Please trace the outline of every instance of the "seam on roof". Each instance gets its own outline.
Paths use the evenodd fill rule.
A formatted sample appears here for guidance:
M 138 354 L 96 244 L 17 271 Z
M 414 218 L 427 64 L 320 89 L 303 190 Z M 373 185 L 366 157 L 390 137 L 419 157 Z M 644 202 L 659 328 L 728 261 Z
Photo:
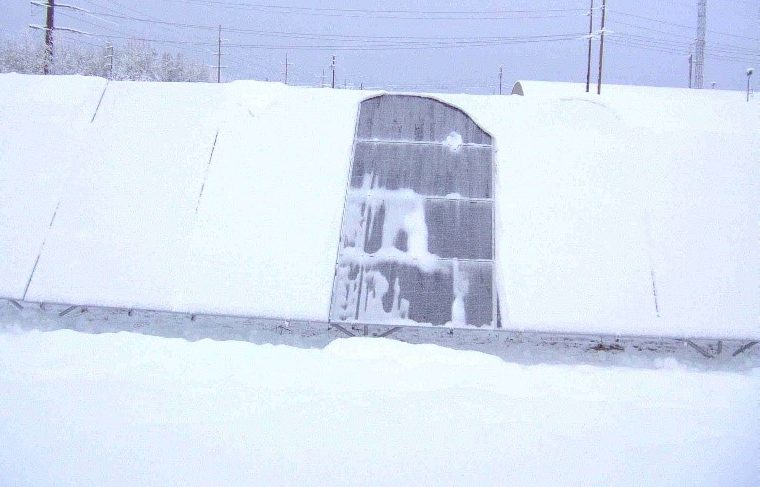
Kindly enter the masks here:
M 48 230 L 38 252 L 38 254 L 23 293 L 22 300 L 25 300 L 27 294 L 35 272 L 37 267 L 49 233 L 51 229 L 57 214 L 60 204 L 60 200 L 56 207 L 50 222 Z
M 203 181 L 200 190 L 195 209 L 195 214 L 197 214 L 202 196 L 204 191 L 206 182 L 208 177 L 213 156 L 219 133 L 219 129 L 217 129 L 214 139 L 204 175 Z
M 106 80 L 106 83 L 101 93 L 98 103 L 91 119 L 90 123 L 93 123 L 97 114 L 107 89 L 110 82 L 110 80 Z

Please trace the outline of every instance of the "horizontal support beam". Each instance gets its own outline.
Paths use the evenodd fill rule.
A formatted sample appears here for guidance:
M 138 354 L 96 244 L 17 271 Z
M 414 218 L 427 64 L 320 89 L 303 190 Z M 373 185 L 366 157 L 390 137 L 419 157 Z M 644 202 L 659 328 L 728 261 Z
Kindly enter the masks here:
M 126 314 L 131 317 L 136 314 L 165 315 L 185 317 L 189 320 L 192 315 L 196 315 L 196 320 L 202 317 L 223 320 L 252 320 L 275 323 L 298 323 L 318 325 L 326 328 L 340 326 L 345 330 L 345 326 L 362 326 L 367 325 L 388 330 L 393 328 L 435 332 L 446 332 L 453 330 L 478 334 L 498 334 L 506 337 L 511 336 L 566 337 L 570 339 L 587 340 L 591 343 L 598 343 L 601 338 L 606 341 L 623 340 L 658 341 L 670 341 L 674 343 L 684 343 L 687 339 L 693 343 L 723 341 L 725 346 L 747 346 L 741 352 L 748 350 L 760 341 L 753 338 L 741 337 L 716 338 L 695 336 L 689 337 L 669 335 L 637 335 L 570 332 L 561 330 L 553 331 L 542 330 L 487 327 L 414 325 L 400 325 L 353 321 L 335 323 L 325 320 L 310 320 L 249 315 L 219 314 L 185 311 L 176 311 L 156 309 L 100 306 L 89 304 L 77 304 L 48 301 L 40 303 L 36 302 L 21 301 L 11 298 L 0 297 L 18 310 L 42 304 L 47 308 L 53 308 L 56 315 L 69 307 L 82 308 L 82 312 L 108 312 Z

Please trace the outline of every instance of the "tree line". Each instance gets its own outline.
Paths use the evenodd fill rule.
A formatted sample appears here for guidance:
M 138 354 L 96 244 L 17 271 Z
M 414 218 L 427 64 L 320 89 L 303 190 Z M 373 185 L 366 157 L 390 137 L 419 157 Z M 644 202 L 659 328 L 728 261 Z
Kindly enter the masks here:
M 181 53 L 159 52 L 146 42 L 140 41 L 129 41 L 122 45 L 97 47 L 68 40 L 62 41 L 56 40 L 54 56 L 50 62 L 50 73 L 55 74 L 99 76 L 119 80 L 183 82 L 209 82 L 209 68 L 190 61 Z M 43 43 L 26 35 L 0 41 L 0 73 L 42 74 L 48 54 Z

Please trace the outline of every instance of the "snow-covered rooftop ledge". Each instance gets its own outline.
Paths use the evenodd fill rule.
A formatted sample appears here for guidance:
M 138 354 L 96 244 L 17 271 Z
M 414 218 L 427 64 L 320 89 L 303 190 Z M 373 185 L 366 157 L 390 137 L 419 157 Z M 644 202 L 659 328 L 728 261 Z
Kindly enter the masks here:
M 96 78 L 1 75 L 0 89 L 0 246 L 0 295 L 17 300 L 69 303 L 326 321 L 358 104 L 371 92 L 305 89 L 260 82 L 237 82 L 224 85 L 111 82 Z M 503 327 L 654 336 L 758 337 L 758 241 L 760 110 L 729 92 L 695 94 L 691 91 L 630 87 L 626 92 L 609 89 L 597 103 L 576 103 L 573 96 L 503 96 L 435 95 L 463 110 L 495 138 L 497 262 Z

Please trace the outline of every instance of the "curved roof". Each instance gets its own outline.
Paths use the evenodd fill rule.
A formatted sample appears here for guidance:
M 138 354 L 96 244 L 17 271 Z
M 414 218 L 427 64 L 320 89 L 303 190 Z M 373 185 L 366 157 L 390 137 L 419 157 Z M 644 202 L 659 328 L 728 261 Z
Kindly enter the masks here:
M 273 83 L 185 84 L 110 82 L 97 78 L 0 75 L 0 247 L 0 296 L 27 300 L 320 320 L 327 320 L 358 105 L 371 92 L 296 88 Z M 525 84 L 525 97 L 441 95 L 436 98 L 461 108 L 494 138 L 496 168 L 496 265 L 503 324 L 509 328 L 575 332 L 760 338 L 758 322 L 760 170 L 760 110 L 739 93 L 634 87 L 604 90 L 601 98 L 583 93 L 533 96 Z

